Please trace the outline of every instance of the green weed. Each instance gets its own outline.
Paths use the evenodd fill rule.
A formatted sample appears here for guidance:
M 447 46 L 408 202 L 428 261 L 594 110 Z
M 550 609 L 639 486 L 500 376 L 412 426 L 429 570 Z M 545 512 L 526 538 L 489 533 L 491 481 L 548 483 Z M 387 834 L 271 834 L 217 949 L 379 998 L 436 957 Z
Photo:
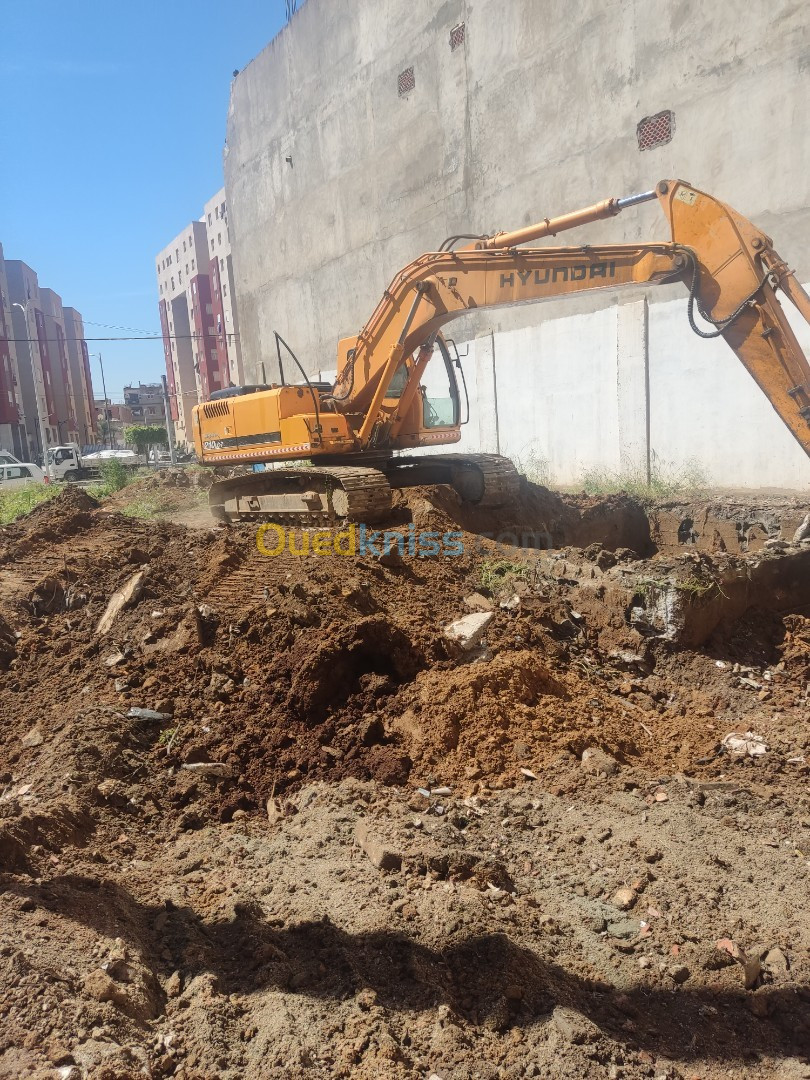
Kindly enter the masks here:
M 93 497 L 99 499 L 115 493 L 128 485 L 135 477 L 135 472 L 127 468 L 119 459 L 111 458 L 100 462 L 99 469 L 101 479 L 99 483 L 91 485 L 88 490 Z
M 53 484 L 32 484 L 23 488 L 5 493 L 0 493 L 0 524 L 6 524 L 26 514 L 42 503 L 58 495 L 61 488 Z
M 549 460 L 535 450 L 530 449 L 518 455 L 514 455 L 512 459 L 518 471 L 524 475 L 532 483 L 543 487 L 550 488 L 554 486 L 554 478 Z
M 673 497 L 695 498 L 706 492 L 708 481 L 706 473 L 697 461 L 691 460 L 680 466 L 664 462 L 654 456 L 648 476 L 646 469 L 611 470 L 606 468 L 594 468 L 585 470 L 582 474 L 579 485 L 585 493 L 592 495 L 603 495 L 625 493 L 635 497 L 645 503 Z
M 523 580 L 529 576 L 530 570 L 528 565 L 503 559 L 499 560 L 487 560 L 482 563 L 480 570 L 481 586 L 492 593 L 496 593 L 511 581 L 517 579 Z

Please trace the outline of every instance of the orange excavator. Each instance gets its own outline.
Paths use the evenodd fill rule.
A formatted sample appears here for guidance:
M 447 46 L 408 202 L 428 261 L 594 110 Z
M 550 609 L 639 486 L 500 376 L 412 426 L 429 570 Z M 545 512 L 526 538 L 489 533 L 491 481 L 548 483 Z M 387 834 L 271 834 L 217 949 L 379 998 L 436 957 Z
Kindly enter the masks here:
M 780 289 L 810 323 L 810 298 L 774 249 L 770 238 L 730 207 L 681 180 L 663 180 L 653 191 L 612 200 L 506 234 L 449 237 L 438 251 L 424 254 L 397 274 L 359 335 L 339 342 L 335 384 L 311 381 L 283 339 L 276 335 L 280 384 L 234 387 L 218 391 L 194 409 L 193 424 L 197 460 L 209 466 L 250 466 L 261 463 L 307 460 L 308 466 L 248 472 L 215 482 L 209 491 L 212 514 L 224 522 L 254 519 L 301 526 L 380 521 L 390 508 L 392 488 L 426 484 L 450 484 L 465 501 L 493 507 L 504 505 L 517 493 L 518 476 L 510 460 L 494 455 L 435 454 L 410 456 L 400 451 L 456 443 L 460 437 L 464 376 L 455 346 L 440 333 L 446 324 L 471 310 L 548 299 L 626 285 L 650 285 L 680 281 L 688 288 L 688 320 L 699 337 L 723 337 L 806 452 L 810 455 L 810 367 L 776 296 Z M 631 206 L 657 198 L 670 225 L 671 243 L 529 247 L 533 241 L 613 216 Z M 443 365 L 441 396 L 433 396 L 421 382 L 429 364 Z M 292 384 L 285 380 L 282 348 L 301 374 Z

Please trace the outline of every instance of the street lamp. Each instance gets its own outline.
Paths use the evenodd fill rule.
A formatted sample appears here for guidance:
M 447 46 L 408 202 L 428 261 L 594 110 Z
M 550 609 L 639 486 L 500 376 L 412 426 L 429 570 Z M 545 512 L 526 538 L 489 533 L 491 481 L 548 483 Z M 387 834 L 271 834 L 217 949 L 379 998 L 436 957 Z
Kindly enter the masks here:
M 42 385 L 42 396 L 47 410 L 47 397 L 45 393 L 44 378 L 42 372 L 42 361 L 40 355 L 40 362 L 37 366 L 33 362 L 33 343 L 35 338 L 30 335 L 28 312 L 31 301 L 29 297 L 24 303 L 12 302 L 12 307 L 17 307 L 23 312 L 25 327 L 26 340 L 29 348 L 29 358 L 31 359 L 32 373 L 34 377 L 35 402 L 43 467 L 47 470 L 47 447 L 49 443 L 46 426 L 43 421 L 40 405 L 40 398 L 37 374 Z

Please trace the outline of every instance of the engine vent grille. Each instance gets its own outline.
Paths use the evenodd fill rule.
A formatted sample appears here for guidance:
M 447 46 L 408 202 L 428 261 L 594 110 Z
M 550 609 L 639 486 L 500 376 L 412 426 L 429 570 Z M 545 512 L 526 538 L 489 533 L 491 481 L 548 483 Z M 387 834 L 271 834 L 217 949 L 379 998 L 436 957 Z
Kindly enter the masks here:
M 229 406 L 227 401 L 216 401 L 203 404 L 202 409 L 204 416 L 208 419 L 212 419 L 218 417 L 223 417 L 229 415 Z
M 415 88 L 415 76 L 413 67 L 409 67 L 399 74 L 398 81 L 398 90 L 399 96 L 404 96 Z
M 639 150 L 643 151 L 667 144 L 671 141 L 674 130 L 674 113 L 670 110 L 665 110 L 655 115 L 643 118 L 637 125 L 637 137 Z

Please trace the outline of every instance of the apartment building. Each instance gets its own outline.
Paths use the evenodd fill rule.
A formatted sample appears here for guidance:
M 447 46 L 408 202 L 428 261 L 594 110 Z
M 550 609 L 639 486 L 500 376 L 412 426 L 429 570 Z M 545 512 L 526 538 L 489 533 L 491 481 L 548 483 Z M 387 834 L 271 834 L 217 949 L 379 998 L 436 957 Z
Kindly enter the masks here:
M 2 296 L 0 323 L 0 444 L 22 458 L 42 461 L 46 447 L 72 440 L 86 446 L 94 441 L 96 428 L 89 360 L 81 315 L 73 308 L 64 308 L 59 293 L 40 286 L 36 272 L 21 260 L 5 260 L 0 246 L 0 292 Z
M 244 384 L 244 377 L 235 294 L 233 265 L 225 189 L 223 188 L 204 206 L 204 219 L 207 229 L 209 248 L 209 274 L 211 279 L 212 301 L 218 352 L 224 355 L 226 368 L 232 384 Z
M 23 416 L 22 394 L 18 369 L 16 336 L 13 328 L 11 303 L 3 256 L 3 250 L 0 244 L 0 448 L 10 451 L 19 459 L 28 459 L 30 455 Z
M 192 445 L 191 410 L 198 401 L 208 399 L 212 392 L 242 381 L 242 366 L 233 283 L 233 274 L 224 189 L 206 204 L 204 217 L 189 223 L 158 255 L 156 261 L 160 316 L 172 419 L 178 444 Z
M 84 335 L 83 317 L 74 307 L 62 307 L 71 382 L 73 389 L 73 400 L 79 437 L 78 442 L 83 445 L 93 445 L 97 440 L 97 424 L 94 403 L 89 351 Z
M 143 425 L 165 425 L 166 414 L 162 383 L 140 383 L 136 385 L 129 385 L 124 387 L 124 404 L 130 411 L 133 423 Z
M 41 310 L 41 319 L 44 326 L 44 337 L 50 360 L 48 383 L 54 406 L 54 421 L 57 431 L 57 443 L 79 442 L 81 437 L 78 428 L 73 384 L 68 357 L 67 340 L 61 297 L 51 289 L 41 287 L 39 291 Z

